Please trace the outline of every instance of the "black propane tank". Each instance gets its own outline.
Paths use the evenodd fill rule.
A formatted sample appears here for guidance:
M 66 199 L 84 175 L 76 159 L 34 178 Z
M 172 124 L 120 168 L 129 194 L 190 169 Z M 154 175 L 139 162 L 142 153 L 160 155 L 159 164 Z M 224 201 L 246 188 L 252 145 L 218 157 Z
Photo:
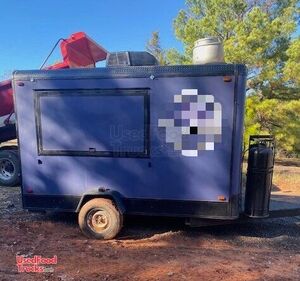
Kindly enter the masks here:
M 274 138 L 271 136 L 250 136 L 249 147 L 248 165 L 247 174 L 246 190 L 245 199 L 245 215 L 255 218 L 261 218 L 269 216 L 269 209 L 270 197 L 272 185 L 273 170 L 274 162 Z

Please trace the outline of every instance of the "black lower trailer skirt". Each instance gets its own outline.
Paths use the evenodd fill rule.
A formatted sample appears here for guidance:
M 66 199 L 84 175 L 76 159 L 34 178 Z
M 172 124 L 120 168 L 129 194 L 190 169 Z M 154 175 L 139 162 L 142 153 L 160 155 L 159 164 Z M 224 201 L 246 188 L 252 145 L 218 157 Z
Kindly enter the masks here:
M 244 223 L 255 222 L 260 220 L 271 219 L 289 217 L 293 217 L 300 216 L 300 208 L 294 208 L 290 209 L 285 209 L 273 210 L 269 211 L 269 217 L 259 218 L 250 217 L 242 213 L 238 219 L 234 220 L 220 220 L 216 219 L 216 220 L 196 218 L 189 218 L 186 220 L 186 224 L 192 227 L 203 227 L 207 226 L 220 225 L 235 224 Z

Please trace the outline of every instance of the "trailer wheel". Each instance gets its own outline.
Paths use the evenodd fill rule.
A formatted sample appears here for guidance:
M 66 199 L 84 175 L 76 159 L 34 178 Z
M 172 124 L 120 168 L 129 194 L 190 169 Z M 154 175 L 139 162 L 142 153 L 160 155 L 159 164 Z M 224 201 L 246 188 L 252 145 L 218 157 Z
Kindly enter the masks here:
M 14 186 L 20 183 L 20 177 L 21 173 L 20 166 L 20 162 L 18 156 L 16 152 L 12 150 L 2 150 L 4 151 L 0 151 L 0 185 L 3 186 Z
M 111 200 L 107 199 L 100 198 L 96 198 L 91 200 L 84 204 L 79 213 L 78 220 L 79 226 L 81 230 L 87 237 L 95 239 L 112 239 L 118 234 L 122 227 L 123 221 L 123 217 L 121 213 L 116 208 Z

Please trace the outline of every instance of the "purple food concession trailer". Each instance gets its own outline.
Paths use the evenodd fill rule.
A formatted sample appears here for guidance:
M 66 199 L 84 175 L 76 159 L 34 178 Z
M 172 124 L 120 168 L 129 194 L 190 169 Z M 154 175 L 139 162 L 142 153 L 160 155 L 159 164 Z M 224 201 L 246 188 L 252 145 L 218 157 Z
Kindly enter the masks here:
M 131 214 L 226 220 L 238 218 L 240 213 L 242 138 L 246 74 L 245 65 L 223 64 L 176 66 L 133 66 L 47 71 L 16 71 L 13 78 L 15 97 L 15 105 L 22 172 L 22 190 L 23 208 L 30 210 L 46 210 L 79 212 L 79 226 L 87 236 L 97 238 L 110 238 L 115 236 L 121 228 L 123 215 Z

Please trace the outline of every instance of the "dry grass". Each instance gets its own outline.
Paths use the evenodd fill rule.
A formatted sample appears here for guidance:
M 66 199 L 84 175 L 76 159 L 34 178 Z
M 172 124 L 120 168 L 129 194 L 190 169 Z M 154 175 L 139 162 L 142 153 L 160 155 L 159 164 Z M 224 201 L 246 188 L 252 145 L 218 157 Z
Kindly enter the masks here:
M 272 192 L 275 194 L 298 195 L 300 195 L 300 160 L 295 159 L 291 160 L 292 159 L 278 159 L 275 164 L 273 176 L 273 187 Z M 247 163 L 243 163 L 243 180 L 245 186 L 246 179 Z
M 300 167 L 294 166 L 283 166 L 277 163 L 275 166 L 273 180 L 273 188 L 274 192 L 288 193 L 291 195 L 299 195 L 300 193 Z

